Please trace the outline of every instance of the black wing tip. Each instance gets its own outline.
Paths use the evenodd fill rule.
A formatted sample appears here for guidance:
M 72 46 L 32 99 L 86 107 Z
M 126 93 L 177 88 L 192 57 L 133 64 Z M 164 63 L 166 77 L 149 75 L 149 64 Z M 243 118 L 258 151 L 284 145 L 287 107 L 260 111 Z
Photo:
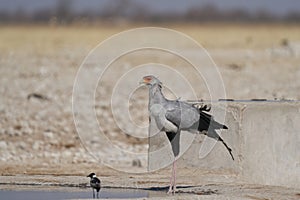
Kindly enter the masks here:
M 222 128 L 224 129 L 228 129 L 229 128 L 225 125 L 224 124 Z

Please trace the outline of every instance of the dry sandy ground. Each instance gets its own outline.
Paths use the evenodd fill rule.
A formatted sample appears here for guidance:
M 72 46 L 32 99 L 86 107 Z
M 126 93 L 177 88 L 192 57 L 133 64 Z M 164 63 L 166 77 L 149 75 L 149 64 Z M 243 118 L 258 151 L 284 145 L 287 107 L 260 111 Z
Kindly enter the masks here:
M 96 27 L 89 29 L 85 27 L 60 28 L 56 27 L 0 27 L 0 146 L 0 185 L 2 189 L 9 187 L 8 183 L 20 182 L 25 183 L 60 183 L 66 179 L 75 185 L 79 183 L 86 183 L 85 175 L 94 170 L 103 180 L 105 186 L 151 187 L 166 186 L 168 182 L 169 169 L 149 174 L 133 174 L 121 173 L 99 164 L 99 160 L 95 160 L 86 150 L 86 143 L 81 143 L 74 124 L 72 110 L 72 90 L 77 71 L 84 58 L 93 47 L 106 38 L 128 28 L 102 28 Z M 254 98 L 277 99 L 289 99 L 300 100 L 300 27 L 296 25 L 246 26 L 220 25 L 220 26 L 204 25 L 206 26 L 172 27 L 191 36 L 206 47 L 219 69 L 224 82 L 227 97 L 234 99 L 250 99 Z M 181 170 L 178 180 L 180 185 L 187 185 L 196 187 L 179 189 L 185 192 L 190 192 L 167 198 L 186 199 L 188 195 L 191 199 L 293 199 L 299 198 L 299 193 L 293 189 L 274 187 L 246 185 L 234 182 L 234 175 L 229 173 L 203 172 L 199 169 L 193 170 L 187 168 Z M 137 138 L 124 133 L 114 123 L 114 119 L 110 107 L 110 94 L 114 85 L 106 81 L 103 86 L 98 88 L 96 92 L 96 113 L 101 123 L 104 134 L 118 147 L 135 152 L 147 152 L 147 139 Z M 114 166 L 137 172 L 147 169 L 147 157 L 142 157 L 137 160 L 132 156 L 111 152 L 97 138 L 88 141 L 101 151 L 97 156 Z M 147 90 L 140 87 L 129 102 L 132 119 L 137 123 L 143 125 L 147 124 Z M 114 65 L 121 65 L 126 69 L 146 62 L 138 54 L 125 58 L 120 58 Z M 162 60 L 175 68 L 183 67 L 185 63 L 165 56 Z M 198 83 L 201 98 L 208 99 L 207 88 Z M 28 94 L 36 93 L 44 95 L 47 99 L 32 98 L 28 99 Z M 142 135 L 146 133 L 128 127 L 129 131 L 136 135 Z M 153 59 L 158 63 L 161 58 L 154 54 L 149 57 L 147 61 Z M 210 190 L 217 190 L 216 194 L 206 195 L 200 195 Z M 118 72 L 107 72 L 114 74 L 113 81 L 118 79 Z M 229 178 L 216 178 L 216 173 L 220 176 Z M 197 84 L 196 80 L 191 80 L 191 84 Z M 29 175 L 42 175 L 29 178 Z M 120 122 L 126 125 L 126 120 Z
M 173 195 L 166 194 L 167 184 L 168 181 L 163 174 L 168 173 L 168 171 L 164 170 L 163 171 L 150 174 L 137 175 L 135 174 L 127 175 L 117 175 L 109 172 L 102 176 L 101 179 L 103 188 L 113 188 L 144 189 L 153 188 L 148 191 L 148 199 L 230 199 L 241 199 L 254 200 L 277 199 L 299 199 L 300 194 L 298 189 L 271 186 L 255 185 L 251 185 L 235 182 L 233 177 L 230 178 L 232 182 L 228 182 L 228 177 L 226 178 L 227 182 L 221 182 L 225 180 L 220 174 L 216 175 L 206 172 L 198 172 L 193 175 L 198 177 L 192 181 L 190 177 L 179 176 L 177 194 Z M 31 176 L 25 175 L 18 175 L 14 176 L 1 176 L 0 189 L 9 190 L 25 190 L 60 191 L 64 191 L 68 192 L 73 191 L 91 191 L 88 187 L 88 179 L 83 176 L 67 176 L 61 175 L 57 176 L 49 175 L 35 175 Z M 186 173 L 188 169 L 180 169 L 180 173 Z

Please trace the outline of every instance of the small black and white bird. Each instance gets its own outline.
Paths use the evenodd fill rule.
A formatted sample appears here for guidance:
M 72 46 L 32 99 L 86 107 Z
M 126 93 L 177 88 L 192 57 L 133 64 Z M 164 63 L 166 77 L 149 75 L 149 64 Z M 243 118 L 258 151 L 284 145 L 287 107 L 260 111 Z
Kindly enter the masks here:
M 98 191 L 97 192 L 97 198 L 99 198 L 99 193 L 101 186 L 101 182 L 97 177 L 95 173 L 92 173 L 90 174 L 86 177 L 90 177 L 90 186 L 92 187 L 93 193 L 93 198 L 95 198 L 95 192 L 94 190 Z

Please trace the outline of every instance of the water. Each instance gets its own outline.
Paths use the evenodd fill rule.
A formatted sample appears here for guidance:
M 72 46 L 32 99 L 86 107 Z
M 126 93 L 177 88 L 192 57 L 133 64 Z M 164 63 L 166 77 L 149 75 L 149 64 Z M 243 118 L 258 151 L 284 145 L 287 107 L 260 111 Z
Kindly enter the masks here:
M 93 198 L 92 190 L 90 189 L 89 189 L 85 191 L 43 191 L 39 190 L 35 191 L 27 191 L 29 190 L 24 191 L 2 190 L 0 190 L 0 199 L 6 200 L 37 200 L 44 199 L 42 200 L 64 199 L 89 199 Z M 150 191 L 141 190 L 133 189 L 112 189 L 102 188 L 99 194 L 99 198 L 104 199 L 109 199 L 120 198 L 118 199 L 126 198 L 130 199 L 137 198 L 145 198 L 150 196 Z

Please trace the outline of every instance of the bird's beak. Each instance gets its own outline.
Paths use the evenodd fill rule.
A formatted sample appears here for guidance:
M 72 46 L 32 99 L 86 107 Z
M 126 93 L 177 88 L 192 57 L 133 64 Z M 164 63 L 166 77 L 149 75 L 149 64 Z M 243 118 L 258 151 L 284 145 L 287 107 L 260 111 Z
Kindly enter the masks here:
M 142 79 L 143 80 L 139 81 L 139 85 L 147 85 L 149 82 L 146 81 L 148 80 Z
M 140 82 L 140 84 L 145 85 L 151 85 L 152 77 L 148 76 L 147 76 L 143 77 L 143 78 Z

